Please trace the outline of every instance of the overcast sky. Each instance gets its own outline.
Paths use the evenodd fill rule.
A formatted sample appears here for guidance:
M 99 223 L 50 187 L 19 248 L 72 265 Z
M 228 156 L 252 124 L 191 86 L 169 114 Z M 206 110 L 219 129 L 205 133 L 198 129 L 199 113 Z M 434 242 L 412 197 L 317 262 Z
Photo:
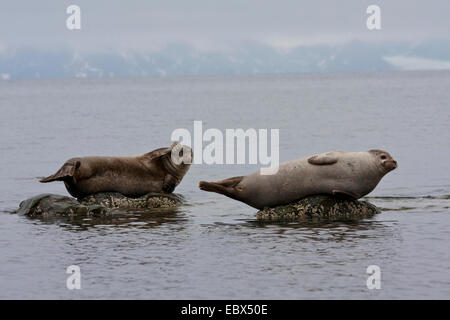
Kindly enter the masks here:
M 282 48 L 304 45 L 340 43 L 355 39 L 366 41 L 418 41 L 435 38 L 449 39 L 450 35 L 450 0 L 378 0 L 374 1 L 358 0 L 318 0 L 314 1 L 286 0 L 172 0 L 157 1 L 119 0 L 47 0 L 31 1 L 15 0 L 0 2 L 0 49 L 28 46 L 53 49 L 65 46 L 88 52 L 111 50 L 149 50 L 158 49 L 170 43 L 186 43 L 202 50 L 231 50 L 247 43 L 263 43 Z M 367 7 L 371 4 L 377 4 L 381 7 L 382 30 L 370 31 L 366 29 Z M 81 24 L 82 30 L 70 31 L 66 29 L 66 9 L 71 3 L 81 7 Z

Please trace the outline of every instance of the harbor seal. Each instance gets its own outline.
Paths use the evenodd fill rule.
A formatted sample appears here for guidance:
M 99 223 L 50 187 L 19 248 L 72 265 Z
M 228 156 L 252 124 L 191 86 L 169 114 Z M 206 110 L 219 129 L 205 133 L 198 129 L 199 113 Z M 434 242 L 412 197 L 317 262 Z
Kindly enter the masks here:
M 139 156 L 119 157 L 105 157 L 91 156 L 68 159 L 55 174 L 39 180 L 44 183 L 55 181 L 63 181 L 68 192 L 78 199 L 101 192 L 117 192 L 128 197 L 139 197 L 149 193 L 171 193 L 180 182 L 189 169 L 193 154 L 191 149 L 176 142 L 169 147 L 157 149 Z M 174 156 L 179 156 L 180 161 L 174 161 Z
M 278 172 L 273 175 L 261 175 L 259 171 L 250 175 L 229 178 L 224 180 L 213 182 L 200 181 L 199 186 L 201 190 L 215 192 L 243 202 L 258 209 L 287 204 L 311 195 L 322 194 L 329 194 L 352 199 L 358 199 L 371 192 L 376 186 L 384 175 L 398 167 L 397 163 L 388 152 L 380 150 L 370 150 L 366 152 L 351 152 L 335 151 L 303 158 L 280 164 Z

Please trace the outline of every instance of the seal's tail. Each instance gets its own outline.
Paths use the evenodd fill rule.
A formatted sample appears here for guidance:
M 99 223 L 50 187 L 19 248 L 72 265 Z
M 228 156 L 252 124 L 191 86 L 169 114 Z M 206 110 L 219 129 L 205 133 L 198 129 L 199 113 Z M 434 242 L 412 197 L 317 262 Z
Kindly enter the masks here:
M 235 198 L 236 196 L 236 191 L 235 186 L 241 182 L 243 178 L 243 176 L 238 176 L 240 177 L 234 177 L 219 181 L 213 182 L 200 181 L 199 186 L 200 189 L 206 191 L 211 192 L 215 192 L 221 194 L 222 194 L 231 198 Z

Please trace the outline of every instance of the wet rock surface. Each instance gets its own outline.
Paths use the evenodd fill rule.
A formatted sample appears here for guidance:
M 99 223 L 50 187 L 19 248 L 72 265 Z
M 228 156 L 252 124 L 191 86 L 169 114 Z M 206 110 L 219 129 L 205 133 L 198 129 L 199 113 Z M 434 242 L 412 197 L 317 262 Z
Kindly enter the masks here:
M 311 220 L 342 220 L 346 219 L 353 220 L 368 218 L 380 212 L 378 208 L 369 202 L 357 200 L 351 200 L 343 199 L 327 195 L 314 195 L 289 204 L 271 208 L 266 208 L 256 213 L 256 218 L 263 221 L 288 221 Z
M 21 202 L 16 213 L 31 216 L 104 216 L 112 214 L 116 210 L 143 209 L 170 208 L 175 207 L 183 203 L 183 197 L 173 194 L 158 194 L 156 193 L 148 194 L 138 198 L 129 198 L 117 193 L 100 193 L 77 200 L 71 197 L 53 194 L 41 194 L 28 199 Z
M 126 197 L 118 193 L 98 193 L 100 194 L 91 195 L 80 200 L 80 203 L 86 205 L 100 205 L 109 208 L 122 208 L 137 209 L 160 208 L 170 208 L 178 206 L 183 202 L 183 198 L 181 196 L 174 194 L 167 194 L 151 193 L 138 198 L 132 198 Z

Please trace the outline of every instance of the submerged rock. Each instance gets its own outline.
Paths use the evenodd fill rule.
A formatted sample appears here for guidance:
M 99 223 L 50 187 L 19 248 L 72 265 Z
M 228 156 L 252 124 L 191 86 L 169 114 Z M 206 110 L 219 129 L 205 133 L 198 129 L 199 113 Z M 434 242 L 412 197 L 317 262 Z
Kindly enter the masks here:
M 87 215 L 102 215 L 107 214 L 107 208 L 99 205 L 91 205 L 87 206 L 82 204 L 74 198 L 53 194 L 40 194 L 21 202 L 17 211 L 18 214 L 22 214 L 30 216 L 45 216 L 49 215 L 60 216 Z
M 78 200 L 71 197 L 53 194 L 41 194 L 28 199 L 21 202 L 16 213 L 31 216 L 75 216 L 79 215 L 92 216 L 103 216 L 111 214 L 112 211 L 118 209 L 143 209 L 166 208 L 171 208 L 180 205 L 183 201 L 181 197 L 173 194 L 155 194 L 157 193 L 148 194 L 138 198 L 129 198 L 117 193 L 100 193 Z
M 289 204 L 270 208 L 266 208 L 256 213 L 256 218 L 260 220 L 277 221 L 295 221 L 309 219 L 329 220 L 352 219 L 361 219 L 370 217 L 380 212 L 380 210 L 375 206 L 365 201 L 343 199 L 327 195 L 314 195 Z

